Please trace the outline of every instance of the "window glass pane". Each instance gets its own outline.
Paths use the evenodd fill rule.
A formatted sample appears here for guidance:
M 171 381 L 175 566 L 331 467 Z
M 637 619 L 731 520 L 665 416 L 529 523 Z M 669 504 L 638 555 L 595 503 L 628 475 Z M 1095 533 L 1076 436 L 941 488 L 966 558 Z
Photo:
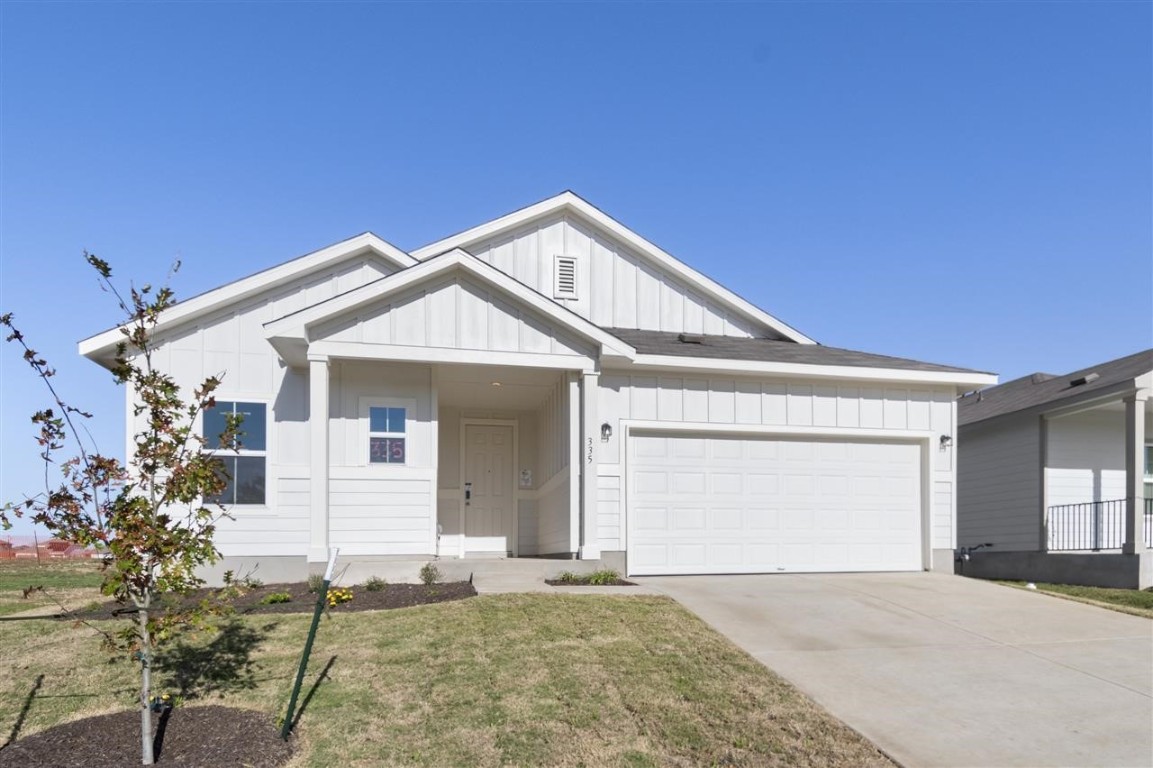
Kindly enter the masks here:
M 208 440 L 207 447 L 212 449 L 221 448 L 220 435 L 226 430 L 226 415 L 232 413 L 233 403 L 218 401 L 215 406 L 204 410 L 203 415 L 203 435 Z
M 1153 445 L 1145 445 L 1145 465 L 1144 474 L 1147 476 L 1153 476 Z
M 405 408 L 389 408 L 389 431 L 396 433 L 405 433 Z
M 227 484 L 220 494 L 216 495 L 206 496 L 204 500 L 206 504 L 232 504 L 235 497 L 236 457 L 223 456 L 218 456 L 220 472 L 223 474 Z
M 390 431 L 388 427 L 388 413 L 389 409 L 381 407 L 369 407 L 369 417 L 370 423 L 369 427 L 371 432 L 386 432 Z
M 402 464 L 405 462 L 405 438 L 389 438 L 388 454 L 389 454 L 388 462 Z
M 370 437 L 370 463 L 388 463 L 388 438 L 378 437 Z
M 239 402 L 234 405 L 236 413 L 243 416 L 243 420 L 239 429 L 241 448 L 246 450 L 261 451 L 266 450 L 266 405 L 262 403 L 251 403 Z
M 265 504 L 265 457 L 254 457 L 240 456 L 233 459 L 236 463 L 236 470 L 234 483 L 236 495 L 235 504 Z

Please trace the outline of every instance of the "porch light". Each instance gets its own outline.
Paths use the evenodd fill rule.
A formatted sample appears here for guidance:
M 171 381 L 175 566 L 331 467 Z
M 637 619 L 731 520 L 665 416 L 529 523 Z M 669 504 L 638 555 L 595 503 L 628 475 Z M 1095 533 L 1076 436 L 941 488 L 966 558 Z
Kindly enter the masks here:
M 501 387 L 502 383 L 498 381 L 494 381 L 490 383 L 492 387 Z
M 941 435 L 939 440 L 941 449 L 947 448 L 952 445 L 953 440 L 952 436 L 948 435 Z
M 606 422 L 601 425 L 601 442 L 608 442 L 612 435 L 612 426 Z

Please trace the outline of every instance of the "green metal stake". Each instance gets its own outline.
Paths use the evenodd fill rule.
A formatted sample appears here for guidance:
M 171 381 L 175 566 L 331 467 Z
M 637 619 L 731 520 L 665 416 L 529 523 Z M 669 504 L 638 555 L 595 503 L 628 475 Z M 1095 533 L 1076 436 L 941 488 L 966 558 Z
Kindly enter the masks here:
M 332 550 L 324 577 L 322 586 L 318 593 L 317 602 L 296 678 L 281 731 L 282 739 L 287 740 L 292 728 L 293 717 L 299 693 L 302 685 L 321 615 L 325 607 L 327 595 L 339 548 Z

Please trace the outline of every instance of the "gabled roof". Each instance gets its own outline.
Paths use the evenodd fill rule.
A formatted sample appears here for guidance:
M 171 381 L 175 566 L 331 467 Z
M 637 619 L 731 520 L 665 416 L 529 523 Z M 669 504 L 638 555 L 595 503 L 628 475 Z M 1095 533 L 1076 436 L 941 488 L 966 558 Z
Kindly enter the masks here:
M 677 259 L 570 191 L 566 191 L 560 194 L 412 251 L 413 257 L 423 260 L 456 248 L 467 250 L 473 244 L 522 227 L 530 222 L 562 213 L 570 213 L 584 218 L 622 242 L 645 258 L 678 277 L 703 294 L 768 327 L 786 339 L 803 344 L 815 344 L 813 340 L 733 292 Z
M 156 328 L 157 332 L 209 314 L 300 277 L 357 255 L 372 253 L 402 269 L 418 263 L 411 256 L 371 232 L 367 232 L 256 273 L 177 303 L 162 314 Z M 79 342 L 79 354 L 98 360 L 111 358 L 116 345 L 124 339 L 118 328 L 113 328 Z
M 633 346 L 639 354 L 667 355 L 714 359 L 800 363 L 804 364 L 883 368 L 902 370 L 994 375 L 980 371 L 819 345 L 800 345 L 790 342 L 766 339 L 731 337 L 715 335 L 698 335 L 610 328 L 609 332 Z
M 482 284 L 493 287 L 523 305 L 583 338 L 591 340 L 601 346 L 604 354 L 631 358 L 635 352 L 629 345 L 577 314 L 549 299 L 503 272 L 458 248 L 441 255 L 265 324 L 265 335 L 277 346 L 277 339 L 308 341 L 308 328 L 376 303 L 400 292 L 429 282 L 452 271 L 462 271 Z
M 958 423 L 964 425 L 1031 408 L 1049 406 L 1057 408 L 1077 400 L 1091 398 L 1095 394 L 1105 396 L 1110 389 L 1127 385 L 1137 386 L 1136 379 L 1153 373 L 1153 348 L 1063 375 L 1035 373 L 964 396 L 958 402 Z
M 947 384 L 958 386 L 978 386 L 995 382 L 995 374 L 968 369 L 812 344 L 804 345 L 778 340 L 609 328 L 609 332 L 630 344 L 637 352 L 633 365 L 649 367 L 718 370 L 763 375 L 803 375 L 808 377 Z

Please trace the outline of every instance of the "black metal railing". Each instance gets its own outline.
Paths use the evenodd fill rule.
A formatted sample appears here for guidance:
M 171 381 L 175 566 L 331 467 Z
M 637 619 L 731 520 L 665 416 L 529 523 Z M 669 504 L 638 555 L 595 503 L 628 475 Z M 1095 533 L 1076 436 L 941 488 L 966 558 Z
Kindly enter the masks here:
M 1049 507 L 1047 517 L 1048 551 L 1095 551 L 1111 549 L 1121 549 L 1125 539 L 1125 519 L 1127 504 L 1126 498 Z M 1143 536 L 1146 546 L 1153 546 L 1153 499 L 1143 499 Z

